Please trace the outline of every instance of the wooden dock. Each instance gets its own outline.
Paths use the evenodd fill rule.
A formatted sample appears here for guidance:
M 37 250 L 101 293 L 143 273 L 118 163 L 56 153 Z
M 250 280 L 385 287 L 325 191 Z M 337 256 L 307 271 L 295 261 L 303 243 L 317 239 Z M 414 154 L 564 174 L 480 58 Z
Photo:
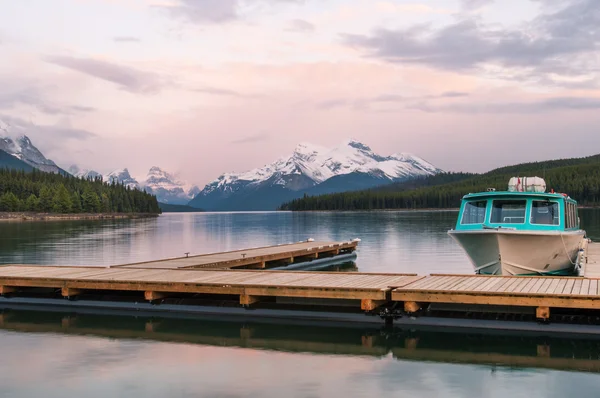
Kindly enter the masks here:
M 249 305 L 257 302 L 266 297 L 288 297 L 361 300 L 361 309 L 372 310 L 387 300 L 392 288 L 403 286 L 422 278 L 415 275 L 393 274 L 284 271 L 256 271 L 248 270 L 216 271 L 148 269 L 66 267 L 17 265 L 0 267 L 0 294 L 12 293 L 22 288 L 47 288 L 60 289 L 63 297 L 73 297 L 88 291 L 142 292 L 145 299 L 151 301 L 183 293 L 188 294 L 234 295 L 239 297 L 240 304 Z
M 349 253 L 357 250 L 358 240 L 343 242 L 314 242 L 310 241 L 232 251 L 197 255 L 155 261 L 118 265 L 112 267 L 151 269 L 188 269 L 197 268 L 210 269 L 243 267 L 250 268 L 267 268 L 273 265 L 290 264 L 295 262 L 311 260 L 319 258 L 335 256 L 344 253 Z
M 154 303 L 161 300 L 217 298 L 222 301 L 235 299 L 236 305 L 251 306 L 284 302 L 288 304 L 305 300 L 319 301 L 333 311 L 342 306 L 353 305 L 355 309 L 379 314 L 387 320 L 407 315 L 426 316 L 432 305 L 442 304 L 463 307 L 463 313 L 470 313 L 474 305 L 482 312 L 494 312 L 501 306 L 504 312 L 527 312 L 536 320 L 551 321 L 553 309 L 578 315 L 591 312 L 599 321 L 598 330 L 600 334 L 600 278 L 592 276 L 600 262 L 600 244 L 590 243 L 587 254 L 586 277 L 449 275 L 418 276 L 414 274 L 362 273 L 250 270 L 222 270 L 192 269 L 198 267 L 233 266 L 263 264 L 269 261 L 294 260 L 300 255 L 317 257 L 322 254 L 329 255 L 356 248 L 357 242 L 327 243 L 304 242 L 292 245 L 262 248 L 105 268 L 52 266 L 10 265 L 0 267 L 0 294 L 25 296 L 38 294 L 42 289 L 51 295 L 68 298 L 105 295 L 111 296 L 138 297 Z

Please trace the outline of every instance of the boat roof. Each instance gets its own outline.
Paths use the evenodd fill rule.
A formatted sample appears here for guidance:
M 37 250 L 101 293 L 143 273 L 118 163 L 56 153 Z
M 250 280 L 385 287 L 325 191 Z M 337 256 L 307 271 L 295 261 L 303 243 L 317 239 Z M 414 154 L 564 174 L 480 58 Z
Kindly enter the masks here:
M 575 202 L 575 200 L 569 197 L 562 193 L 536 192 L 507 191 L 488 191 L 486 192 L 470 193 L 464 196 L 462 200 L 478 198 L 501 197 L 534 197 L 548 199 L 567 199 Z

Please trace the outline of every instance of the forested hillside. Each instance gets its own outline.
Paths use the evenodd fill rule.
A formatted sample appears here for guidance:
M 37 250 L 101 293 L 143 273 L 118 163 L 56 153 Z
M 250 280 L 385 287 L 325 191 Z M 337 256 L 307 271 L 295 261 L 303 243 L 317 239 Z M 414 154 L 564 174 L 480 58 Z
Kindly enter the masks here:
M 506 190 L 509 179 L 514 176 L 539 176 L 545 178 L 549 190 L 567 193 L 582 205 L 600 205 L 600 154 L 590 157 L 521 164 L 496 169 L 484 174 L 477 175 L 460 173 L 447 173 L 399 184 L 394 184 L 377 189 L 301 198 L 282 205 L 279 209 L 296 211 L 317 210 L 352 210 L 397 209 L 449 208 L 459 207 L 462 196 L 468 193 L 484 191 L 488 188 L 495 188 L 499 190 Z
M 146 213 L 159 214 L 160 210 L 156 197 L 141 191 L 127 188 L 119 184 L 111 184 L 103 183 L 101 179 L 87 180 L 34 170 L 30 172 L 19 170 L 0 169 L 0 211 L 27 211 L 61 213 L 108 213 L 112 212 L 125 213 Z

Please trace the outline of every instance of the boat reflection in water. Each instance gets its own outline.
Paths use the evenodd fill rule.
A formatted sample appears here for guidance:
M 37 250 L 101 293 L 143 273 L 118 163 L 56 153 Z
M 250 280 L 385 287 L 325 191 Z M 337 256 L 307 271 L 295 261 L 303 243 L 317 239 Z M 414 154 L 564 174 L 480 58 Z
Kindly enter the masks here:
M 0 330 L 27 333 L 44 333 L 93 336 L 114 339 L 134 339 L 222 347 L 234 347 L 246 349 L 309 353 L 320 355 L 361 356 L 383 357 L 391 355 L 398 360 L 424 361 L 489 365 L 494 369 L 498 367 L 523 368 L 538 368 L 592 372 L 600 372 L 600 337 L 573 338 L 575 336 L 554 337 L 505 333 L 487 334 L 448 329 L 444 332 L 424 330 L 408 331 L 396 328 L 334 326 L 305 321 L 297 322 L 269 320 L 261 323 L 240 321 L 239 317 L 228 320 L 221 317 L 200 319 L 137 317 L 126 315 L 109 315 L 98 313 L 75 313 L 4 309 L 0 308 Z

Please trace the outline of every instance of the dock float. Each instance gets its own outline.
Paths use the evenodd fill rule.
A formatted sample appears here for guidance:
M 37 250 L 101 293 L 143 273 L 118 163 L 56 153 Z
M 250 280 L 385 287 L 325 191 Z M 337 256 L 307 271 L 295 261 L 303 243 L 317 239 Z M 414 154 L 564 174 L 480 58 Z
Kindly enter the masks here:
M 309 241 L 231 251 L 190 256 L 154 261 L 117 265 L 112 267 L 151 269 L 193 269 L 197 268 L 210 269 L 245 267 L 260 269 L 313 260 L 321 258 L 326 258 L 354 252 L 358 245 L 358 240 L 343 242 L 315 242 Z
M 171 267 L 82 267 L 15 265 L 0 266 L 0 293 L 4 302 L 35 304 L 53 305 L 67 297 L 71 307 L 90 305 L 133 310 L 146 310 L 159 311 L 201 313 L 203 306 L 218 306 L 214 313 L 248 309 L 257 316 L 261 310 L 286 310 L 284 317 L 288 317 L 294 311 L 311 311 L 338 315 L 321 315 L 324 319 L 343 319 L 348 313 L 376 315 L 387 324 L 410 325 L 413 319 L 422 318 L 419 322 L 426 325 L 434 317 L 463 319 L 459 324 L 469 327 L 484 326 L 483 320 L 504 320 L 513 328 L 531 329 L 530 323 L 553 324 L 572 323 L 586 325 L 585 333 L 600 334 L 600 281 L 599 277 L 501 276 L 435 274 L 426 276 L 386 273 L 284 271 L 262 270 L 215 270 L 182 268 L 183 263 L 176 263 Z M 597 243 L 590 243 L 586 256 L 585 272 L 594 275 L 596 264 L 600 264 Z M 255 258 L 267 255 L 262 252 L 255 253 Z M 317 250 L 325 250 L 320 243 Z

